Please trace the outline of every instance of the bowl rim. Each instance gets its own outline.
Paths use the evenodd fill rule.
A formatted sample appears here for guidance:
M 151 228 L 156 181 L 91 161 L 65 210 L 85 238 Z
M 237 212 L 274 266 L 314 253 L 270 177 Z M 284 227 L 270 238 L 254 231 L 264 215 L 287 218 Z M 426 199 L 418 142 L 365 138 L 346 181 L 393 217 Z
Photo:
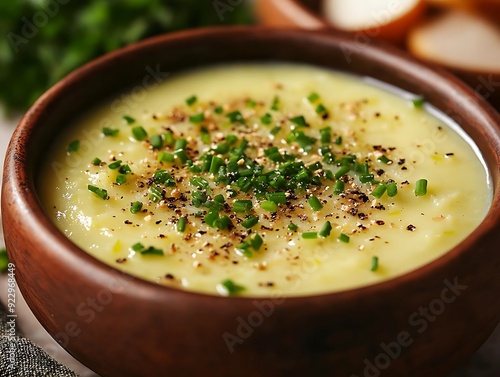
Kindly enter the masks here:
M 76 260 L 95 272 L 97 281 L 101 281 L 112 274 L 123 274 L 137 286 L 141 292 L 146 292 L 159 297 L 173 293 L 193 298 L 202 297 L 214 300 L 245 301 L 250 303 L 254 300 L 263 300 L 275 297 L 271 294 L 267 296 L 236 296 L 224 297 L 161 285 L 126 273 L 99 260 L 77 246 L 58 229 L 45 213 L 41 206 L 35 190 L 36 182 L 32 179 L 26 161 L 15 157 L 18 149 L 29 139 L 28 135 L 39 125 L 37 117 L 50 106 L 65 88 L 76 84 L 96 70 L 117 58 L 140 52 L 144 49 L 175 41 L 194 40 L 209 36 L 221 38 L 237 33 L 244 37 L 258 34 L 263 38 L 270 33 L 289 39 L 291 44 L 301 38 L 336 41 L 342 43 L 352 44 L 352 37 L 349 33 L 293 28 L 278 29 L 259 26 L 235 26 L 231 27 L 210 27 L 177 32 L 153 37 L 120 49 L 93 60 L 66 76 L 41 96 L 25 114 L 16 128 L 9 144 L 4 172 L 3 195 L 1 200 L 5 203 L 7 195 L 6 188 L 8 180 L 13 201 L 26 215 L 24 222 L 26 227 L 32 227 L 47 244 L 56 245 L 56 249 L 65 253 L 62 262 Z M 422 266 L 378 283 L 337 291 L 296 296 L 292 295 L 282 295 L 291 304 L 319 299 L 332 299 L 338 303 L 360 299 L 369 296 L 376 296 L 392 290 L 397 286 L 404 285 L 423 279 L 469 252 L 476 241 L 498 228 L 500 221 L 500 183 L 498 179 L 493 185 L 492 203 L 486 216 L 478 227 L 455 247 L 436 259 Z M 454 76 L 439 68 L 418 61 L 405 52 L 381 42 L 375 41 L 365 49 L 365 53 L 384 57 L 393 61 L 405 63 L 411 68 L 419 68 L 424 73 L 433 73 L 441 78 L 441 86 L 454 92 L 456 96 L 464 95 L 470 108 L 475 109 L 490 126 L 488 131 L 497 135 L 497 144 L 500 139 L 500 116 L 484 99 L 476 97 L 475 92 Z M 497 168 L 500 160 L 500 147 L 496 146 Z

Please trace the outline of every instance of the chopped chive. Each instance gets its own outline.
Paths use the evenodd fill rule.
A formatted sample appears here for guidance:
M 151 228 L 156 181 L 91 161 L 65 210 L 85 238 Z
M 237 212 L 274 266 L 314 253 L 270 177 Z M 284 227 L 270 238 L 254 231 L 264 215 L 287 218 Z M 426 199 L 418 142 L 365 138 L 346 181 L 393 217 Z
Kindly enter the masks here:
M 415 192 L 414 190 L 415 196 L 425 196 L 427 192 L 427 187 L 428 181 L 425 179 L 420 179 L 416 182 L 415 187 Z
M 182 139 L 177 139 L 174 146 L 174 150 L 176 151 L 180 150 L 184 150 L 186 147 L 188 143 L 186 139 L 180 138 Z
M 117 175 L 115 182 L 119 185 L 121 185 L 125 183 L 126 183 L 126 176 L 122 174 L 118 174 L 120 175 Z
M 349 243 L 350 239 L 350 237 L 343 233 L 342 232 L 338 238 L 341 242 L 348 243 Z
M 327 109 L 326 108 L 323 104 L 318 104 L 315 110 L 315 111 L 318 115 L 322 115 L 326 113 L 327 113 Z
M 188 157 L 186 153 L 182 148 L 181 150 L 177 150 L 174 155 L 175 155 L 175 157 L 179 159 L 183 164 L 187 162 L 189 158 Z
M 68 153 L 70 153 L 77 152 L 80 147 L 80 142 L 79 140 L 75 140 L 71 142 L 70 142 L 67 148 Z
M 196 188 L 201 189 L 208 190 L 209 188 L 209 182 L 205 179 L 201 177 L 192 177 L 190 180 L 191 185 L 195 186 Z
M 258 217 L 251 215 L 253 216 L 250 216 L 240 224 L 247 229 L 249 229 L 256 225 L 259 221 Z
M 102 130 L 103 135 L 108 136 L 114 136 L 118 134 L 119 133 L 119 129 L 112 129 L 107 127 L 103 127 Z
M 202 127 L 201 131 L 200 136 L 201 139 L 204 144 L 210 144 L 211 140 L 210 134 L 206 128 Z
M 216 153 L 221 154 L 225 154 L 230 151 L 230 146 L 228 142 L 226 141 L 219 143 L 215 149 L 214 150 Z
M 307 200 L 309 204 L 314 211 L 318 211 L 322 209 L 323 207 L 323 206 L 318 198 L 314 195 L 313 195 Z
M 342 143 L 342 137 L 340 136 L 338 136 L 334 142 L 336 145 L 341 145 Z
M 261 122 L 265 125 L 270 125 L 272 123 L 273 119 L 271 114 L 269 113 L 267 113 L 261 117 Z
M 157 203 L 162 199 L 163 195 L 163 190 L 159 187 L 155 185 L 151 185 L 148 191 L 150 192 L 149 199 L 155 203 Z
M 204 219 L 205 223 L 211 227 L 214 227 L 215 225 L 216 220 L 220 219 L 219 218 L 219 214 L 218 212 L 214 210 L 210 210 L 205 216 Z
M 165 145 L 171 146 L 172 145 L 176 142 L 175 141 L 172 131 L 168 130 L 163 134 L 164 140 Z
M 372 174 L 361 174 L 359 177 L 360 182 L 363 183 L 368 183 L 373 182 L 374 178 L 374 175 Z
M 413 107 L 418 109 L 422 108 L 425 103 L 425 101 L 424 97 L 418 97 L 411 100 Z
M 198 208 L 202 206 L 207 200 L 207 196 L 204 192 L 200 191 L 194 191 L 192 194 L 192 202 L 194 206 Z
M 316 101 L 320 98 L 318 93 L 314 92 L 312 92 L 307 98 L 310 103 L 316 102 Z
M 325 238 L 329 236 L 331 232 L 332 228 L 330 221 L 326 221 L 326 222 L 321 229 L 319 233 L 320 236 Z
M 102 160 L 97 157 L 93 159 L 92 162 L 93 165 L 98 166 L 102 163 Z
M 345 184 L 343 181 L 337 180 L 334 185 L 333 192 L 335 195 L 339 195 L 343 193 L 345 188 Z
M 337 179 L 339 179 L 350 171 L 352 169 L 348 166 L 343 166 L 335 173 L 334 177 Z
M 243 212 L 247 211 L 251 209 L 253 205 L 251 200 L 236 200 L 234 203 L 233 207 L 233 211 L 236 212 Z
M 372 194 L 374 197 L 379 199 L 383 196 L 387 189 L 387 187 L 385 184 L 381 183 L 374 189 L 373 188 Z
M 155 149 L 161 149 L 163 146 L 163 139 L 161 135 L 153 135 L 150 139 L 151 146 Z
M 298 230 L 298 226 L 296 224 L 292 223 L 291 222 L 288 226 L 288 229 L 292 231 L 296 231 Z
M 220 287 L 219 292 L 220 293 L 224 295 L 235 295 L 245 290 L 245 287 L 242 286 L 235 283 L 232 280 L 228 279 L 222 282 L 219 286 Z
M 296 125 L 296 126 L 303 127 L 308 127 L 308 125 L 304 117 L 305 116 L 299 115 L 301 116 L 297 116 L 290 119 L 290 122 Z
M 226 117 L 233 123 L 240 122 L 238 123 L 243 123 L 244 121 L 244 119 L 240 111 L 237 110 L 227 114 Z
M 323 144 L 327 144 L 331 142 L 331 127 L 326 127 L 322 129 L 320 129 L 321 141 Z
M 131 169 L 129 165 L 127 164 L 120 166 L 118 170 L 119 173 L 122 174 L 127 174 L 131 173 Z
M 377 159 L 378 161 L 383 163 L 386 164 L 391 164 L 392 162 L 392 160 L 391 160 L 385 156 L 383 155 L 381 156 Z
M 101 198 L 101 199 L 106 200 L 108 199 L 108 195 L 107 190 L 98 188 L 98 187 L 92 185 L 88 185 L 88 190 L 92 192 Z
M 145 246 L 141 243 L 139 242 L 137 243 L 133 245 L 132 245 L 131 249 L 136 252 L 141 252 L 139 251 L 145 250 Z
M 171 163 L 175 161 L 175 157 L 172 153 L 162 152 L 158 154 L 158 161 L 161 162 L 169 162 Z
M 224 161 L 222 158 L 215 156 L 212 159 L 209 171 L 212 174 L 216 174 L 219 170 L 220 167 L 224 165 Z
M 332 171 L 328 169 L 325 169 L 324 172 L 325 178 L 332 181 L 334 180 L 334 175 Z
M 263 244 L 263 240 L 261 236 L 257 233 L 256 232 L 254 236 L 251 240 L 251 245 L 254 250 L 258 251 L 261 247 Z
M 132 124 L 137 121 L 133 118 L 127 115 L 124 115 L 122 118 L 126 123 L 130 125 L 131 124 Z
M 280 100 L 278 96 L 275 96 L 273 100 L 271 105 L 271 109 L 275 111 L 279 111 Z
M 137 141 L 141 141 L 143 140 L 147 137 L 147 133 L 145 129 L 141 126 L 137 126 L 137 127 L 132 128 L 132 134 L 135 140 L 136 139 Z
M 122 164 L 122 160 L 118 160 L 108 165 L 109 169 L 115 170 L 119 168 Z
M 132 214 L 136 214 L 141 211 L 143 207 L 143 203 L 139 201 L 138 201 L 131 203 L 131 206 L 130 211 Z
M 231 223 L 231 219 L 226 215 L 223 216 L 215 221 L 214 223 L 215 227 L 216 227 L 221 230 L 225 230 L 225 229 L 229 228 L 229 227 Z
M 266 194 L 266 198 L 270 201 L 271 201 L 277 204 L 285 204 L 287 201 L 286 193 L 284 192 L 274 192 L 272 193 L 268 193 Z
M 246 107 L 251 108 L 255 108 L 257 104 L 254 100 L 249 99 L 249 100 L 246 101 Z
M 204 121 L 205 119 L 204 113 L 202 112 L 197 114 L 196 114 L 190 117 L 190 122 L 193 123 L 198 124 Z
M 273 128 L 272 129 L 270 132 L 272 135 L 275 135 L 279 133 L 281 129 L 282 128 L 277 126 Z
M 187 223 L 187 221 L 186 217 L 181 217 L 178 221 L 176 225 L 176 228 L 178 232 L 183 233 L 185 231 Z
M 138 252 L 142 255 L 155 255 L 162 256 L 164 255 L 164 251 L 162 249 L 156 248 L 155 248 L 151 246 L 146 249 L 143 249 Z
M 389 197 L 393 197 L 397 195 L 398 190 L 397 188 L 397 184 L 395 183 L 389 183 L 391 184 L 387 184 L 387 193 Z
M 176 184 L 175 180 L 172 175 L 168 172 L 164 170 L 158 170 L 154 173 L 153 178 L 156 184 L 162 184 L 169 187 L 175 186 Z
M 234 135 L 228 135 L 225 137 L 225 141 L 231 145 L 235 144 L 238 140 L 238 137 Z
M 306 232 L 302 233 L 302 238 L 305 239 L 317 239 L 318 237 L 318 233 L 316 232 Z
M 7 271 L 9 265 L 9 261 L 7 252 L 5 248 L 0 248 L 0 273 Z
M 214 113 L 219 114 L 219 115 L 223 113 L 223 108 L 222 106 L 218 106 L 214 109 Z
M 191 106 L 197 102 L 197 96 L 195 95 L 191 95 L 193 96 L 188 97 L 185 101 L 188 106 Z
M 277 204 L 274 202 L 270 200 L 266 200 L 262 202 L 261 203 L 261 207 L 265 210 L 271 212 L 276 212 L 278 208 Z
M 378 270 L 379 258 L 377 256 L 373 256 L 372 259 L 371 268 L 371 272 L 372 270 L 374 272 Z

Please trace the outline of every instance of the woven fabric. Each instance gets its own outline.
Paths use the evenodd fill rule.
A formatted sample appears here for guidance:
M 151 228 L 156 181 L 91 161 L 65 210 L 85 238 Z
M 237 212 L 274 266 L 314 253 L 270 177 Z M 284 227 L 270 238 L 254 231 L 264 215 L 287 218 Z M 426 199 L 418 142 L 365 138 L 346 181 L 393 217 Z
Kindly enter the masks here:
M 0 377 L 77 377 L 77 374 L 68 368 L 60 364 L 51 357 L 40 348 L 24 337 L 18 332 L 13 319 L 8 317 L 6 309 L 0 303 Z

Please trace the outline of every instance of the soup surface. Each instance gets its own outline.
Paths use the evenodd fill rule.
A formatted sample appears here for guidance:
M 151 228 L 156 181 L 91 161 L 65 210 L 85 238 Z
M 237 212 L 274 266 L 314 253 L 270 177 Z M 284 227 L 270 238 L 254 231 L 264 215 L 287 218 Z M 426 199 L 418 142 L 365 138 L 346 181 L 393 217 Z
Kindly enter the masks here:
M 42 205 L 61 231 L 81 248 L 105 263 L 138 277 L 161 284 L 209 294 L 259 296 L 320 294 L 372 284 L 409 272 L 441 256 L 470 234 L 484 218 L 492 198 L 486 170 L 475 150 L 456 126 L 431 114 L 432 109 L 415 96 L 385 88 L 371 81 L 305 65 L 255 63 L 212 67 L 171 75 L 163 83 L 153 83 L 124 92 L 82 117 L 55 142 L 40 174 L 39 187 Z

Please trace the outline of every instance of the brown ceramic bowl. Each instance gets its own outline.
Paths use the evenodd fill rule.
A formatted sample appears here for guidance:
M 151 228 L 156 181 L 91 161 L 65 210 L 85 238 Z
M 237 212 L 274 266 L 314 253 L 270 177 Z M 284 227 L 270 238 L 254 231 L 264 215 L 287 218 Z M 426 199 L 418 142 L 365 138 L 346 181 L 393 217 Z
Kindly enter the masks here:
M 497 113 L 464 84 L 445 72 L 432 69 L 391 48 L 372 45 L 359 48 L 348 35 L 291 30 L 241 27 L 197 30 L 157 37 L 131 46 L 94 61 L 65 78 L 41 97 L 23 118 L 11 141 L 5 164 L 2 206 L 6 242 L 11 260 L 16 264 L 19 287 L 33 312 L 46 329 L 74 356 L 103 376 L 375 376 L 382 370 L 384 376 L 441 376 L 462 362 L 481 345 L 499 321 L 500 255 L 500 119 Z M 213 297 L 165 287 L 133 278 L 98 261 L 77 247 L 60 232 L 43 212 L 37 194 L 35 182 L 47 149 L 56 134 L 68 125 L 74 117 L 115 93 L 132 86 L 143 78 L 145 66 L 171 73 L 195 66 L 234 61 L 265 61 L 269 60 L 308 63 L 378 79 L 412 92 L 422 94 L 430 103 L 456 120 L 480 147 L 492 177 L 494 196 L 490 211 L 481 225 L 459 245 L 436 261 L 414 271 L 383 283 L 353 290 L 308 297 L 258 299 Z

